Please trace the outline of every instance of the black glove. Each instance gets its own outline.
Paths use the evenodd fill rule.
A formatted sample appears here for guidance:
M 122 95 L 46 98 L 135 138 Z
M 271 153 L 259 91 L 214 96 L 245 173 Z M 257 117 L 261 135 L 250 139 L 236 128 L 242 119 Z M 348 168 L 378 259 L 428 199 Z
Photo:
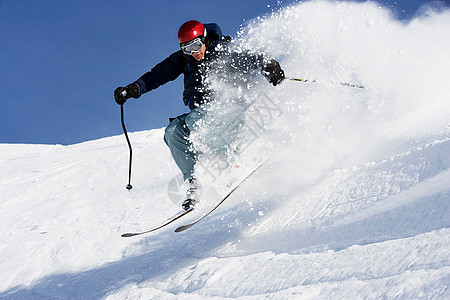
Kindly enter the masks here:
M 285 79 L 285 75 L 278 62 L 272 59 L 264 65 L 262 69 L 262 73 L 268 80 L 271 83 L 275 86 L 280 83 Z
M 122 105 L 130 98 L 139 98 L 140 96 L 140 85 L 136 82 L 130 84 L 125 87 L 119 87 L 115 89 L 114 93 L 114 97 L 117 104 Z

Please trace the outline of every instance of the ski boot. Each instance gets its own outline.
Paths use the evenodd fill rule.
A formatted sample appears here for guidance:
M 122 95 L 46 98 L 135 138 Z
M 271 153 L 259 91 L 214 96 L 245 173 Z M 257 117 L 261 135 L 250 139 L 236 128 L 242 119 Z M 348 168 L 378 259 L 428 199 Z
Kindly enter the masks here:
M 199 195 L 199 187 L 196 182 L 197 181 L 193 178 L 187 181 L 188 187 L 186 193 L 186 198 L 182 204 L 182 208 L 187 211 L 188 210 L 195 207 L 194 206 L 194 205 L 199 202 L 195 199 L 198 199 Z

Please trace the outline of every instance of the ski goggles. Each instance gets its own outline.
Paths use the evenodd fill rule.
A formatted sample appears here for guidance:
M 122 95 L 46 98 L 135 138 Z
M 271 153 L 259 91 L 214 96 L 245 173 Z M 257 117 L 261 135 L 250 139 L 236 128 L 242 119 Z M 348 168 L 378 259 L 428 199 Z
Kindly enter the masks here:
M 203 45 L 202 39 L 199 37 L 198 37 L 194 39 L 179 46 L 184 54 L 190 55 L 201 50 Z

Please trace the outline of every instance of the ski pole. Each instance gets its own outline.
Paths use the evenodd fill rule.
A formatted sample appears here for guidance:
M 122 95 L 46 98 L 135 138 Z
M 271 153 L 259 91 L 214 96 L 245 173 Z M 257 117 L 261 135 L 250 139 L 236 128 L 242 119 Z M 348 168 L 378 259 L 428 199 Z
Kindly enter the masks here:
M 129 150 L 129 176 L 128 183 L 126 187 L 127 190 L 131 190 L 132 189 L 131 180 L 131 175 L 132 157 L 132 148 L 127 132 L 125 125 L 124 118 L 124 111 L 123 104 L 121 104 L 121 121 L 123 130 L 128 144 Z M 122 94 L 125 98 L 126 94 L 126 91 L 123 91 Z
M 316 80 L 303 79 L 297 78 L 287 77 L 288 79 L 294 81 L 309 82 L 316 82 Z
M 333 80 L 333 83 L 338 83 L 338 84 L 350 87 L 364 89 L 366 88 L 364 86 L 350 83 L 342 82 L 334 82 Z M 298 78 L 288 77 L 286 78 L 293 81 L 306 82 L 317 82 L 317 80 L 304 79 Z

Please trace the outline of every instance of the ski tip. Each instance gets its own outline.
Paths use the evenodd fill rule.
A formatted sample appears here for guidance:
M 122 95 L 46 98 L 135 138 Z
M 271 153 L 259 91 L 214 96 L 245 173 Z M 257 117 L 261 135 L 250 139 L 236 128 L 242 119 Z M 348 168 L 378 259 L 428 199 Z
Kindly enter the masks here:
M 124 233 L 126 234 L 122 234 L 121 237 L 132 237 L 138 235 L 134 233 Z
M 175 229 L 175 232 L 178 233 L 183 231 L 191 227 L 193 224 L 187 224 L 189 225 L 184 225 L 179 227 Z

